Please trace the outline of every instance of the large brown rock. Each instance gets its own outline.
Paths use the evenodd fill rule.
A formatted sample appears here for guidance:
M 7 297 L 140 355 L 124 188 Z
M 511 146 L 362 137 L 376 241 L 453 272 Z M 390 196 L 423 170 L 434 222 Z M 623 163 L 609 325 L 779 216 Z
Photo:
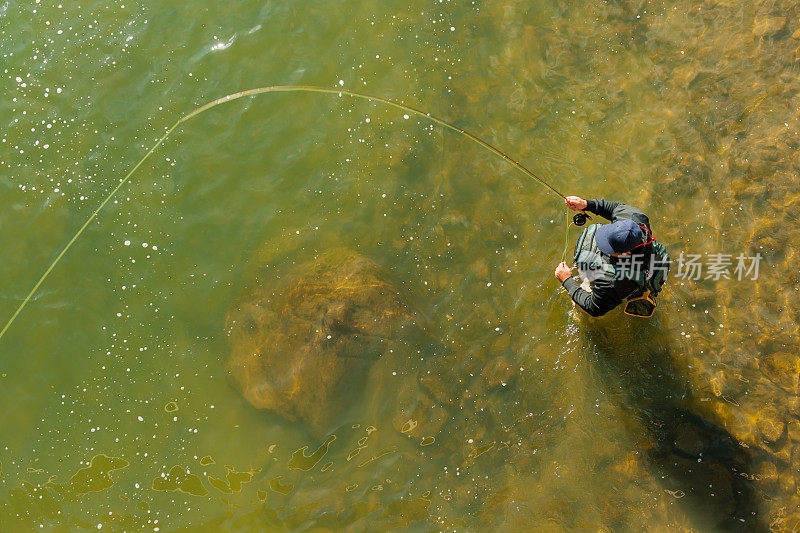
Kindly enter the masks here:
M 227 316 L 227 329 L 230 337 L 231 351 L 226 368 L 236 387 L 254 407 L 271 410 L 291 421 L 304 421 L 314 433 L 325 431 L 355 398 L 372 363 L 388 351 L 392 340 L 415 326 L 415 320 L 393 286 L 384 279 L 376 263 L 362 256 L 337 249 L 305 264 L 273 286 L 263 281 L 233 305 Z

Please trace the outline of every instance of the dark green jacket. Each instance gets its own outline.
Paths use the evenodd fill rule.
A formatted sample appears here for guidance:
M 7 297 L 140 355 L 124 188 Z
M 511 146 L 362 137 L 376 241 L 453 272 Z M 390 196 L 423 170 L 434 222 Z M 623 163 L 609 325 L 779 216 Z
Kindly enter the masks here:
M 562 285 L 566 289 L 573 301 L 590 315 L 596 317 L 601 316 L 616 307 L 640 288 L 636 281 L 629 279 L 618 279 L 606 276 L 598 278 L 592 282 L 592 292 L 588 292 L 580 288 L 579 284 L 571 277 L 565 280 Z M 613 222 L 629 219 L 650 229 L 649 219 L 641 210 L 625 204 L 600 199 L 588 200 L 586 211 L 596 214 Z M 641 248 L 646 261 L 652 250 L 652 245 Z M 612 264 L 617 262 L 617 258 L 609 257 Z

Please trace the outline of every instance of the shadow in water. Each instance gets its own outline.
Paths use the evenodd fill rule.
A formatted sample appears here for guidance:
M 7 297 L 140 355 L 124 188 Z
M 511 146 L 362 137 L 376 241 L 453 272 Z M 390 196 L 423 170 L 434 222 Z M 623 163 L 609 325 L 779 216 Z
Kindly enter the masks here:
M 679 503 L 692 517 L 695 526 L 705 530 L 768 531 L 767 523 L 759 513 L 759 498 L 750 474 L 765 452 L 743 447 L 724 429 L 703 413 L 702 402 L 693 396 L 689 383 L 674 357 L 675 349 L 664 324 L 659 321 L 658 314 L 651 319 L 636 319 L 621 314 L 618 318 L 611 317 L 598 321 L 584 320 L 584 333 L 592 370 L 609 391 L 618 391 L 627 410 L 647 432 L 652 447 L 645 454 L 665 489 L 682 498 Z

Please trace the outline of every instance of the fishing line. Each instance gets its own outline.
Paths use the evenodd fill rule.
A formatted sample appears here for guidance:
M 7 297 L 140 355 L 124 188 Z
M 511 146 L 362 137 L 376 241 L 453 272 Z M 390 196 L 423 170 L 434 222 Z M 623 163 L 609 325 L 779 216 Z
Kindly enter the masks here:
M 570 214 L 566 213 L 565 230 L 564 249 L 561 260 L 562 262 L 566 261 L 567 254 L 569 245 L 569 232 L 570 224 L 569 215 Z
M 488 142 L 446 120 L 411 106 L 390 99 L 343 89 L 335 89 L 313 86 L 299 86 L 288 85 L 263 87 L 235 93 L 220 98 L 199 107 L 177 120 L 112 190 L 99 205 L 51 263 L 16 310 L 0 332 L 0 340 L 14 321 L 61 259 L 103 208 L 134 173 L 168 137 L 179 125 L 200 114 L 221 104 L 249 96 L 272 92 L 304 92 L 346 95 L 371 101 L 378 101 L 390 106 L 416 114 L 463 135 L 511 164 L 530 177 L 542 184 L 563 199 L 567 198 L 535 173 Z

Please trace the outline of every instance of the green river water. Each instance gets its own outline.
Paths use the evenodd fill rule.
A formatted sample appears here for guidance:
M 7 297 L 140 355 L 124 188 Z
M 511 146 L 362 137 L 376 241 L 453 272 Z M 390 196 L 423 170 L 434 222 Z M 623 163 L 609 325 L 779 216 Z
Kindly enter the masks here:
M 345 0 L 202 2 L 118 1 L 56 2 L 0 0 L 0 320 L 7 320 L 51 261 L 108 193 L 177 118 L 222 95 L 262 86 L 296 84 L 338 87 L 393 98 L 446 118 L 506 151 L 565 193 L 620 201 L 643 208 L 670 254 L 762 254 L 759 279 L 670 279 L 653 319 L 634 319 L 617 310 L 597 321 L 578 313 L 551 273 L 564 253 L 565 206 L 559 197 L 467 138 L 377 102 L 318 94 L 267 94 L 220 105 L 182 125 L 134 175 L 70 249 L 0 342 L 0 531 L 229 531 L 293 530 L 622 531 L 797 531 L 800 526 L 800 435 L 797 226 L 800 215 L 800 5 L 790 1 Z M 227 373 L 226 361 L 240 348 L 228 333 L 232 308 L 249 298 L 280 298 L 292 279 L 314 279 L 307 266 L 338 252 L 369 259 L 414 321 L 401 341 L 389 344 L 375 331 L 382 355 L 332 397 L 320 392 L 305 403 L 313 422 L 278 409 L 259 410 L 245 400 Z M 287 319 L 265 323 L 283 362 L 305 358 Z M 286 301 L 282 316 L 314 301 Z M 580 231 L 569 229 L 570 247 Z

